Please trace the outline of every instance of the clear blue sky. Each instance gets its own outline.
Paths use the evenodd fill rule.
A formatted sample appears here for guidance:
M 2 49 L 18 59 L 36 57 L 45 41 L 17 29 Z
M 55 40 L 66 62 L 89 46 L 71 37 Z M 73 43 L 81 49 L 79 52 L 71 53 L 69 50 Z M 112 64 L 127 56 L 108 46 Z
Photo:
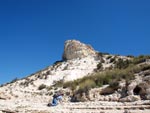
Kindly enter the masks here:
M 57 60 L 60 60 L 63 52 L 64 41 L 70 39 L 76 39 L 88 44 L 90 44 L 98 51 L 103 52 L 107 52 L 113 54 L 127 55 L 131 55 L 150 54 L 150 0 L 0 0 L 0 84 L 10 81 L 16 77 L 21 78 L 31 74 L 52 64 Z

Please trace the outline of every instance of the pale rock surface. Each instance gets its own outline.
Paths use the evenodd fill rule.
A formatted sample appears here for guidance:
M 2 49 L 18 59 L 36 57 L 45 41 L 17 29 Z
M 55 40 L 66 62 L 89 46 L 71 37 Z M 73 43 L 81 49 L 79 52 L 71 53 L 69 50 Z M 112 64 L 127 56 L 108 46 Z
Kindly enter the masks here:
M 96 56 L 97 55 L 95 50 L 89 45 L 84 44 L 79 41 L 75 40 L 67 40 L 65 43 L 63 57 L 63 59 L 68 60 L 79 58 L 83 58 L 89 56 Z

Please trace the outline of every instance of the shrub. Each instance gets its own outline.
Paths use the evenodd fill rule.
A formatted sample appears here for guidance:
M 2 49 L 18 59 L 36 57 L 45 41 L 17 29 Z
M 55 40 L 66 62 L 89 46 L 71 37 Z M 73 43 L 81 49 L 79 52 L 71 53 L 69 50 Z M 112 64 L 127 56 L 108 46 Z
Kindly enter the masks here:
M 104 56 L 103 55 L 103 53 L 99 52 L 97 52 L 97 55 L 100 57 Z
M 110 61 L 110 63 L 113 63 L 115 60 L 115 58 L 111 58 Z
M 68 87 L 73 91 L 76 89 L 77 83 L 76 81 L 78 80 L 72 82 L 72 81 L 67 82 L 63 84 L 63 88 L 68 88 Z
M 117 80 L 113 80 L 115 81 L 111 81 L 109 84 L 109 87 L 114 89 L 118 89 L 119 85 L 119 82 Z
M 131 62 L 128 60 L 124 60 L 120 58 L 119 58 L 117 62 L 116 60 L 115 67 L 115 68 L 122 69 L 124 69 L 128 67 Z
M 56 81 L 55 80 L 53 84 L 55 84 L 52 86 L 57 87 L 62 87 L 64 82 L 63 78 L 62 80 Z
M 90 79 L 88 79 L 83 82 L 79 84 L 79 90 L 78 88 L 77 92 L 80 93 L 86 92 L 87 93 L 90 89 L 95 87 L 96 85 L 94 81 Z
M 48 86 L 47 88 L 46 86 L 47 91 L 49 91 L 53 89 L 53 87 L 52 86 Z
M 64 61 L 62 60 L 58 60 L 60 61 L 56 61 L 55 60 L 54 65 L 60 64 Z
M 17 77 L 13 79 L 10 83 L 13 83 L 19 80 Z
M 47 87 L 46 86 L 45 84 L 41 84 L 38 88 L 38 90 L 41 90 Z
M 127 55 L 127 57 L 131 58 L 135 58 L 134 57 L 133 55 Z
M 146 59 L 150 59 L 150 56 L 147 56 L 141 55 L 137 57 L 136 57 L 132 60 L 133 64 L 137 64 L 142 63 L 146 61 Z
M 102 70 L 103 68 L 103 66 L 101 62 L 97 64 L 97 68 L 98 70 Z
M 150 69 L 150 65 L 145 65 L 141 66 L 141 71 L 149 70 Z
M 150 69 L 150 65 L 146 64 L 142 65 L 138 66 L 140 65 L 132 65 L 134 64 L 130 65 L 127 69 L 130 73 L 138 73 L 142 71 L 149 70 Z
M 105 58 L 108 59 L 112 58 L 112 56 L 110 55 Z
M 110 54 L 106 52 L 102 52 L 102 55 L 108 55 Z
M 4 85 L 5 84 L 1 84 L 0 87 L 3 87 Z
M 57 90 L 58 88 L 59 87 L 55 87 L 54 90 Z

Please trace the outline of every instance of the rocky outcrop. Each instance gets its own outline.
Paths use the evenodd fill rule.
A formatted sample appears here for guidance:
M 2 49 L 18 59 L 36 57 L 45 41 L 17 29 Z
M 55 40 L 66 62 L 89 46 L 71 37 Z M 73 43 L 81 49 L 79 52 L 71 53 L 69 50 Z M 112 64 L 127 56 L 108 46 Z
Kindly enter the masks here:
M 96 51 L 89 45 L 84 44 L 79 41 L 75 40 L 67 40 L 65 43 L 63 57 L 64 60 L 69 60 L 79 58 L 83 58 L 89 56 L 96 56 Z

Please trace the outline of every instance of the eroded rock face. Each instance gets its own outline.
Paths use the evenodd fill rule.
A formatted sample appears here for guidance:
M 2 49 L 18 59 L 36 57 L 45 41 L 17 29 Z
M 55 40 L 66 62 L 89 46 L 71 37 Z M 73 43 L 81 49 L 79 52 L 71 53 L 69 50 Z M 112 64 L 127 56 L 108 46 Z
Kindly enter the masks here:
M 96 51 L 89 45 L 84 44 L 79 41 L 75 40 L 67 40 L 65 43 L 63 56 L 63 60 L 69 60 L 79 58 L 83 58 L 89 56 L 96 56 Z

